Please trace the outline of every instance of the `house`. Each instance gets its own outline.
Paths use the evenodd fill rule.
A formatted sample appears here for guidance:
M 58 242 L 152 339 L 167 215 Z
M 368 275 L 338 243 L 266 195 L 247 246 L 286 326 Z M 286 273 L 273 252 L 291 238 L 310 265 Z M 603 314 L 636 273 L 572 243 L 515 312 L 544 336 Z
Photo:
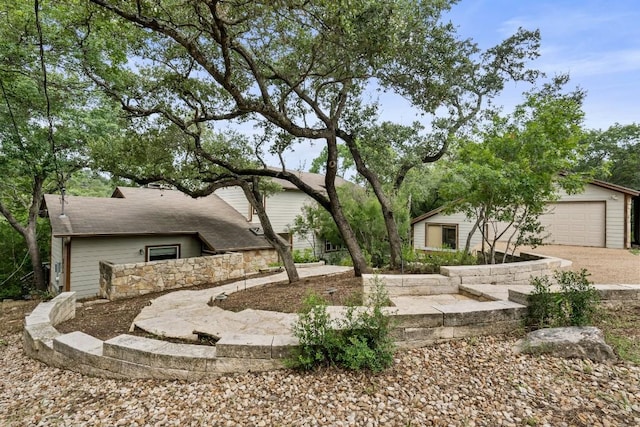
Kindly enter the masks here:
M 51 224 L 51 287 L 57 291 L 76 291 L 78 298 L 95 297 L 100 291 L 100 261 L 115 264 L 129 264 L 152 263 L 161 260 L 177 260 L 231 252 L 244 253 L 244 262 L 250 259 L 253 266 L 261 266 L 277 260 L 277 254 L 265 238 L 251 230 L 253 225 L 217 195 L 194 199 L 178 191 L 159 188 L 132 188 L 118 187 L 110 198 L 64 196 L 48 194 L 44 197 L 45 208 Z
M 279 185 L 282 190 L 272 193 L 265 197 L 264 204 L 267 215 L 275 232 L 291 244 L 292 250 L 312 248 L 317 255 L 337 249 L 330 242 L 320 241 L 317 236 L 311 234 L 305 235 L 299 235 L 291 232 L 290 227 L 294 225 L 295 218 L 303 212 L 303 207 L 317 204 L 313 199 L 290 182 L 284 179 L 272 178 L 271 181 Z M 251 223 L 255 227 L 260 227 L 260 222 L 257 214 L 247 200 L 241 188 L 237 187 L 227 187 L 216 191 L 215 194 L 225 201 L 244 217 L 247 222 Z M 296 171 L 289 171 L 297 174 L 300 179 L 317 191 L 326 193 L 325 182 L 325 175 Z M 350 183 L 340 177 L 336 177 L 336 187 Z
M 545 243 L 564 245 L 587 246 L 613 248 L 630 248 L 632 244 L 640 244 L 640 191 L 635 190 L 597 180 L 593 180 L 585 186 L 584 191 L 578 194 L 561 193 L 558 201 L 549 202 L 547 212 L 539 218 L 549 236 L 545 239 Z M 420 250 L 440 248 L 444 245 L 452 249 L 464 248 L 467 237 L 472 228 L 473 224 L 463 213 L 445 214 L 442 207 L 422 215 L 411 220 L 413 247 Z M 481 243 L 481 234 L 477 231 L 471 241 L 471 247 L 478 247 Z

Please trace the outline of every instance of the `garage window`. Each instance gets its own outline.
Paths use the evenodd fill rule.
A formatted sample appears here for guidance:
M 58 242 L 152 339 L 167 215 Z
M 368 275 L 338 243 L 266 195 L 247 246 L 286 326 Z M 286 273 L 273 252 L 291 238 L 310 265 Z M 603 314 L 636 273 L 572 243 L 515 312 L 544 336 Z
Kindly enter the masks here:
M 444 247 L 450 249 L 457 249 L 458 233 L 458 227 L 454 224 L 427 224 L 426 226 L 425 247 L 440 248 Z

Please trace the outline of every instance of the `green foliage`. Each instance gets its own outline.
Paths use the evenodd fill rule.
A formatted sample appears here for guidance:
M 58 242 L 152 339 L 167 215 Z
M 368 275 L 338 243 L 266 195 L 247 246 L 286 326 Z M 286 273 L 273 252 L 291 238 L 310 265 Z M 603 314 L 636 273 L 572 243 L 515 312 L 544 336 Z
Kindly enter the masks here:
M 350 186 L 343 186 L 338 188 L 338 192 L 344 213 L 356 236 L 357 241 L 362 250 L 369 264 L 375 267 L 380 267 L 386 265 L 389 259 L 389 246 L 386 229 L 380 208 L 380 204 L 374 195 L 360 187 Z M 330 214 L 320 206 L 304 206 L 302 215 L 296 218 L 297 229 L 304 230 L 313 230 L 320 238 L 339 246 L 344 244 L 340 234 Z M 393 203 L 395 216 L 400 234 L 406 236 L 409 231 L 409 213 L 407 204 L 398 198 L 394 198 Z
M 534 291 L 528 298 L 529 305 L 528 309 L 527 326 L 536 329 L 547 327 L 576 326 L 585 326 L 592 322 L 599 300 L 597 291 L 587 279 L 588 272 L 584 269 L 579 272 L 567 271 L 556 271 L 554 275 L 555 280 L 559 286 L 559 290 L 555 293 L 552 289 L 552 281 L 546 276 L 537 277 L 532 279 L 531 283 L 534 287 Z
M 304 370 L 310 370 L 320 366 L 330 366 L 335 365 L 354 370 L 369 370 L 377 373 L 392 365 L 395 346 L 390 336 L 391 328 L 391 319 L 383 312 L 383 308 L 388 302 L 388 296 L 381 280 L 376 279 L 375 289 L 366 307 L 352 305 L 347 308 L 343 319 L 332 322 L 328 313 L 326 300 L 311 293 L 305 300 L 303 309 L 294 327 L 294 335 L 298 338 L 300 343 L 297 353 L 286 361 L 289 367 Z
M 318 260 L 317 256 L 314 254 L 312 249 L 308 248 L 302 250 L 298 249 L 294 250 L 292 254 L 294 262 L 299 263 L 308 263 L 317 262 Z
M 640 124 L 633 124 L 627 125 L 616 124 L 605 130 L 592 130 L 586 133 L 580 142 L 586 153 L 584 157 L 573 170 L 580 172 L 595 172 L 594 177 L 611 183 L 635 189 L 640 191 Z
M 429 252 L 413 250 L 412 248 L 406 248 L 403 252 L 403 259 L 405 260 L 404 271 L 408 273 L 427 274 L 439 274 L 441 266 L 474 265 L 478 264 L 477 257 L 469 253 L 462 251 L 436 251 Z
M 507 253 L 522 244 L 541 244 L 542 230 L 538 218 L 543 214 L 548 202 L 557 199 L 559 187 L 570 194 L 581 190 L 586 176 L 561 174 L 573 167 L 580 155 L 579 139 L 582 135 L 580 125 L 583 117 L 582 106 L 583 93 L 579 91 L 565 93 L 563 88 L 568 78 L 558 78 L 538 91 L 528 93 L 523 104 L 517 106 L 510 116 L 504 118 L 495 113 L 487 126 L 478 130 L 478 141 L 468 141 L 458 150 L 456 160 L 443 184 L 441 192 L 450 203 L 449 212 L 462 212 L 477 224 L 477 231 L 482 235 L 483 251 L 490 253 L 489 262 L 495 263 L 495 245 L 497 241 L 508 241 Z

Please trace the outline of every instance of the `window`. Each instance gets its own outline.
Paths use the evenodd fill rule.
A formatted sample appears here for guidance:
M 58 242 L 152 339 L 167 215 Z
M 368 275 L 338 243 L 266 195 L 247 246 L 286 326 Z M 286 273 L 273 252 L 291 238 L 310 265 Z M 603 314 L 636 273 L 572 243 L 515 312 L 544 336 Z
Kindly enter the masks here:
M 332 252 L 339 251 L 343 249 L 343 247 L 341 244 L 339 245 L 334 244 L 331 242 L 327 240 L 325 240 L 325 252 Z
M 147 257 L 146 255 L 147 262 L 152 261 L 164 260 L 171 259 L 176 259 L 180 258 L 180 245 L 168 245 L 164 246 L 150 246 L 146 247 Z
M 457 249 L 457 225 L 433 224 L 426 224 L 425 243 L 426 247 L 437 248 L 445 247 L 449 249 Z

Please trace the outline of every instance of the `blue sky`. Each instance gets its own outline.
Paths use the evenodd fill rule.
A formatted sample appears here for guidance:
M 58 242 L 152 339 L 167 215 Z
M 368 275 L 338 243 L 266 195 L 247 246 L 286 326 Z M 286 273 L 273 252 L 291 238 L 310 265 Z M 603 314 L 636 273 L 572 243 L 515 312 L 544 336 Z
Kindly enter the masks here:
M 588 93 L 584 105 L 585 117 L 584 126 L 590 129 L 605 129 L 617 122 L 623 124 L 640 123 L 640 1 L 631 0 L 461 0 L 451 11 L 448 16 L 457 27 L 461 36 L 471 38 L 485 49 L 495 45 L 515 32 L 519 26 L 528 29 L 541 29 L 541 56 L 530 65 L 549 75 L 568 73 L 571 77 L 570 86 L 579 86 Z M 418 118 L 416 111 L 404 100 L 390 96 L 380 97 L 382 119 L 409 123 Z M 317 144 L 310 148 L 300 148 L 287 156 L 289 168 L 308 168 L 315 153 L 322 147 Z M 507 112 L 522 100 L 521 93 L 529 87 L 511 85 L 497 101 Z
M 585 127 L 605 129 L 616 122 L 627 124 L 640 121 L 640 1 L 599 1 L 553 0 L 520 1 L 514 0 L 463 0 L 454 6 L 449 16 L 463 37 L 470 37 L 485 49 L 495 45 L 515 32 L 519 26 L 528 29 L 541 29 L 541 56 L 530 64 L 551 76 L 560 73 L 568 73 L 571 77 L 570 86 L 578 86 L 586 90 L 587 94 L 584 106 L 585 114 Z M 405 102 L 389 97 L 382 100 L 383 116 L 408 121 L 414 118 L 415 114 Z M 507 111 L 521 100 L 521 94 L 527 87 L 523 85 L 519 87 L 510 87 L 498 101 Z

